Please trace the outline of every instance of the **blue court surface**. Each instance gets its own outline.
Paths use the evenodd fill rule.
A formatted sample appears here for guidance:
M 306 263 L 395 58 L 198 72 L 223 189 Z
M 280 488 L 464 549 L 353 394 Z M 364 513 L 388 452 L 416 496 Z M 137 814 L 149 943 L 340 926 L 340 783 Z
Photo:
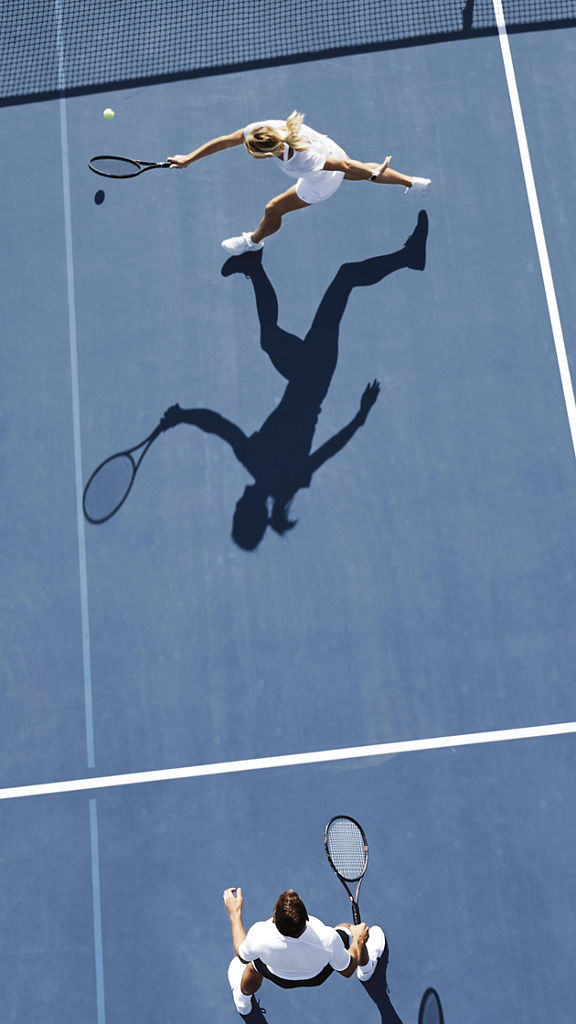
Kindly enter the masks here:
M 370 862 L 359 900 L 364 921 L 381 923 L 389 940 L 388 992 L 336 976 L 318 989 L 283 991 L 266 981 L 258 995 L 270 1024 L 416 1024 L 424 990 L 438 991 L 446 1024 L 568 1022 L 574 1018 L 575 875 L 576 449 L 573 168 L 576 164 L 576 3 L 533 2 L 523 27 L 509 2 L 429 4 L 466 12 L 465 28 L 371 46 L 356 37 L 267 60 L 248 51 L 236 69 L 214 56 L 209 72 L 151 74 L 142 55 L 134 73 L 75 79 L 106 35 L 96 22 L 71 56 L 62 40 L 71 0 L 42 1 L 26 24 L 31 48 L 17 59 L 33 67 L 33 33 L 55 48 L 55 78 L 3 95 L 0 109 L 3 303 L 2 456 L 3 504 L 0 745 L 1 1020 L 16 1024 L 173 1024 L 239 1021 L 226 978 L 233 950 L 222 890 L 242 885 L 245 925 L 268 917 L 281 890 L 296 888 L 313 914 L 334 925 L 350 916 L 346 895 L 326 862 L 321 838 L 328 818 L 342 812 L 360 820 L 369 838 Z M 233 148 L 180 171 L 153 170 L 127 182 L 95 177 L 86 164 L 98 152 L 161 160 L 258 119 L 286 117 L 294 108 L 358 160 L 383 161 L 434 183 L 424 200 L 396 188 L 346 181 L 330 201 L 287 215 L 280 232 L 266 240 L 258 274 L 227 273 L 221 240 L 256 227 L 266 202 L 290 185 L 273 167 Z M 281 536 L 274 516 L 253 550 L 245 550 L 255 523 L 235 520 L 235 506 L 252 480 L 237 440 L 263 430 L 271 465 L 305 448 L 306 471 L 283 481 L 292 526 Z M 191 414 L 151 444 L 123 507 L 99 526 L 82 515 L 82 488 L 103 459 L 143 442 L 175 402 Z M 205 17 L 205 4 L 179 0 L 160 15 L 160 47 L 186 18 Z M 298 387 L 279 372 L 280 352 L 306 366 Z M 39 8 L 51 7 L 55 36 L 42 35 Z M 277 303 L 281 335 L 259 330 Z M 13 29 L 0 40 L 4 67 L 17 44 Z M 404 243 L 416 231 L 418 259 L 407 259 Z M 4 22 L 27 3 L 0 4 Z M 248 17 L 251 0 L 232 6 Z

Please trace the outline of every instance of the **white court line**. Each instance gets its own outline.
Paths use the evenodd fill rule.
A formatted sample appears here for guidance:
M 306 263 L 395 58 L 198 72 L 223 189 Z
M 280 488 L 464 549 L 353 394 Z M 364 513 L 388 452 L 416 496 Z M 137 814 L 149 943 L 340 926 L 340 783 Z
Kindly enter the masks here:
M 104 966 L 103 955 L 101 894 L 98 829 L 97 806 L 96 799 L 92 798 L 89 802 L 91 862 L 94 942 L 97 1007 L 97 1024 L 105 1024 Z
M 61 0 L 56 0 L 55 9 L 57 40 L 59 87 L 62 94 L 59 102 L 65 236 L 68 306 L 69 342 L 71 374 L 73 434 L 75 473 L 77 539 L 80 585 L 80 601 L 82 641 L 86 740 L 88 769 L 95 767 L 93 711 L 87 573 L 85 535 L 85 526 L 82 511 L 82 473 L 78 358 L 74 271 L 71 210 L 67 111 L 66 100 L 63 94 L 66 87 L 62 30 L 62 13 Z
M 381 757 L 411 752 L 425 751 L 525 739 L 532 739 L 576 733 L 576 722 L 555 724 L 404 741 L 266 757 L 174 768 L 6 788 L 0 789 L 0 799 L 12 799 L 133 785 L 154 782 L 162 782 L 259 770 L 289 767 L 371 757 Z
M 576 404 L 550 265 L 528 145 L 504 14 L 501 0 L 493 0 L 493 4 L 507 83 L 531 215 L 554 341 L 574 451 L 576 456 Z

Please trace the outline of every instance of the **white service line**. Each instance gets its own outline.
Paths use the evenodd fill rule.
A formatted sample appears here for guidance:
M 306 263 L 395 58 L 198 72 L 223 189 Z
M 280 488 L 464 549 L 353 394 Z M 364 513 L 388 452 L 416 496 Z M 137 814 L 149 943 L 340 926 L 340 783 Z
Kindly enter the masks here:
M 576 454 L 576 404 L 553 280 L 542 222 L 524 122 L 503 8 L 501 0 L 493 0 L 493 4 L 506 78 L 517 138 L 531 215 L 554 341 L 575 456 Z
M 0 799 L 11 799 L 126 786 L 152 782 L 162 782 L 266 769 L 272 769 L 371 757 L 383 757 L 399 754 L 526 739 L 532 739 L 576 733 L 576 722 L 556 724 L 429 738 L 291 754 L 149 771 L 5 788 L 0 789 Z

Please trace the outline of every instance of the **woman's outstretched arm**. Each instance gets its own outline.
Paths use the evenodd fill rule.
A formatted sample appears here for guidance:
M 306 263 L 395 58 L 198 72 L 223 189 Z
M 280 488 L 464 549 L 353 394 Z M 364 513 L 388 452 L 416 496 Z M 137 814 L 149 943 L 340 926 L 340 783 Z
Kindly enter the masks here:
M 228 148 L 242 145 L 244 141 L 244 129 L 240 129 L 233 133 L 215 138 L 205 143 L 197 149 L 186 155 L 179 154 L 167 159 L 173 168 L 183 168 L 198 160 Z

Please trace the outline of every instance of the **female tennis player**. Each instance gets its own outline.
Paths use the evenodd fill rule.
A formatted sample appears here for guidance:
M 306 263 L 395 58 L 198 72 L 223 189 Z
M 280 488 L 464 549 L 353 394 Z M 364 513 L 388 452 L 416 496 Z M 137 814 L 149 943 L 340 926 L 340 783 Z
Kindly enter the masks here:
M 285 213 L 304 208 L 327 199 L 335 193 L 344 179 L 354 181 L 365 180 L 380 184 L 402 185 L 406 192 L 427 193 L 431 179 L 409 176 L 390 168 L 390 155 L 381 164 L 351 159 L 334 141 L 304 124 L 304 115 L 295 111 L 285 120 L 269 120 L 252 123 L 233 133 L 213 139 L 186 155 L 176 155 L 167 159 L 173 168 L 183 168 L 196 161 L 225 149 L 243 145 L 251 156 L 257 159 L 273 158 L 278 166 L 287 176 L 296 179 L 296 184 L 267 203 L 263 218 L 253 232 L 245 231 L 239 236 L 224 240 L 222 246 L 230 256 L 261 249 L 265 238 L 279 231 Z

